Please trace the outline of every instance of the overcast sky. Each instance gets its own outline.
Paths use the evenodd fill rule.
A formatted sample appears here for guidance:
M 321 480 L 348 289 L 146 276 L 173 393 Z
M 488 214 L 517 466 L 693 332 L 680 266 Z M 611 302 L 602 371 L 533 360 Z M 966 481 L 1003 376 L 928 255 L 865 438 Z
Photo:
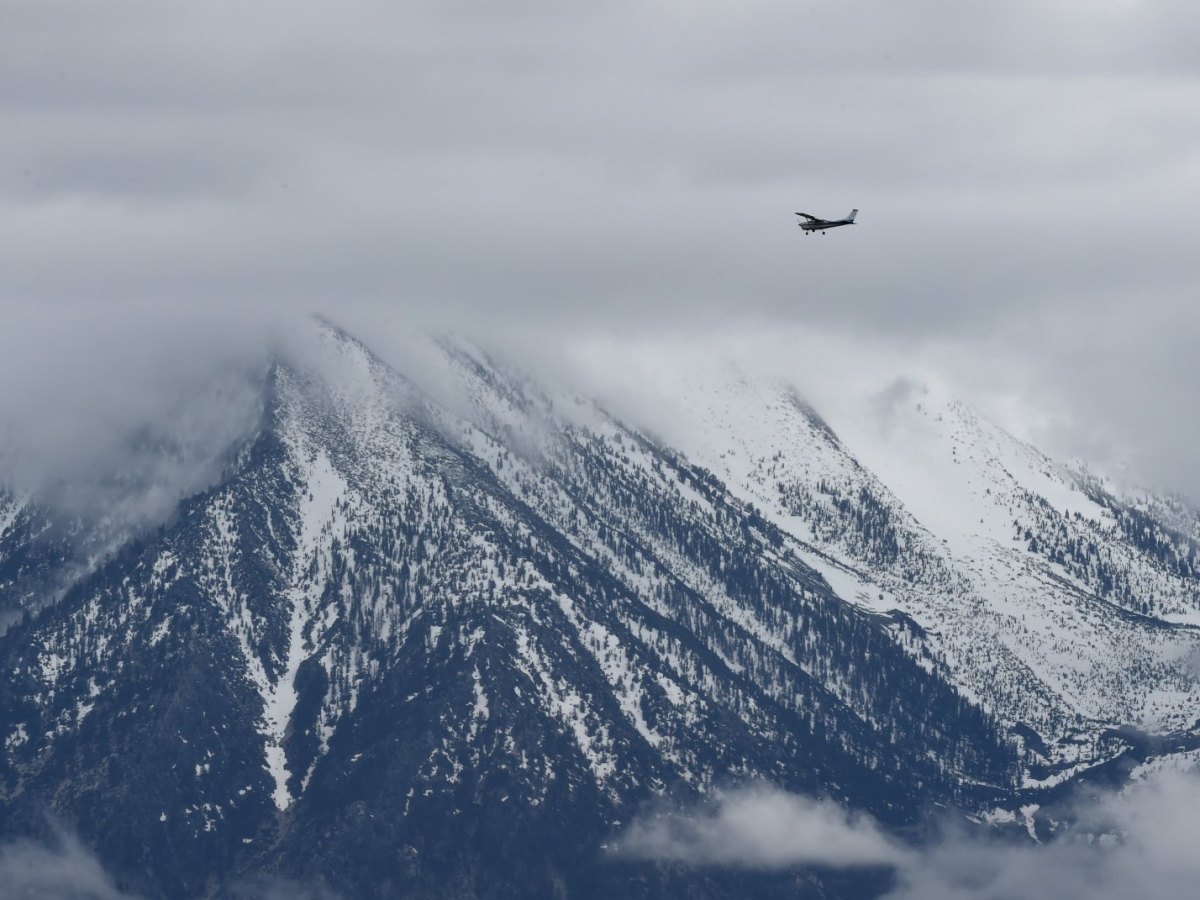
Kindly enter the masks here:
M 1060 452 L 1131 453 L 1159 481 L 1200 489 L 1192 464 L 1200 386 L 1194 361 L 1200 298 L 1200 6 L 1116 0 L 664 3 L 65 3 L 9 0 L 0 23 L 0 294 L 5 326 L 0 337 L 0 404 L 41 405 L 44 380 L 139 383 L 156 366 L 254 336 L 258 323 L 282 311 L 367 309 L 396 329 L 449 318 L 513 332 L 651 334 L 791 333 L 943 370 L 965 390 L 1019 398 Z M 794 225 L 794 210 L 838 217 L 859 207 L 858 226 L 807 238 Z

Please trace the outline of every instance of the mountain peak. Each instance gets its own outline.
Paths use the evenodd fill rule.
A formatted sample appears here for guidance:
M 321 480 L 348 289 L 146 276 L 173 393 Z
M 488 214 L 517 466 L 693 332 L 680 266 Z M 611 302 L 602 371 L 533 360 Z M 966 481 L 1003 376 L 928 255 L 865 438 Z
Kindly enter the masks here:
M 675 383 L 674 416 L 651 436 L 587 399 L 506 368 L 481 349 L 452 339 L 416 340 L 401 372 L 331 323 L 320 322 L 271 368 L 268 414 L 218 482 L 185 499 L 163 528 L 124 543 L 103 565 L 72 575 L 65 596 L 0 639 L 0 660 L 12 674 L 0 706 L 0 733 L 11 750 L 0 771 L 10 823 L 44 805 L 77 822 L 106 860 L 145 893 L 192 894 L 258 865 L 295 877 L 341 871 L 347 892 L 365 896 L 478 871 L 507 887 L 602 884 L 620 895 L 642 875 L 591 858 L 630 809 L 749 778 L 830 797 L 900 826 L 930 802 L 986 809 L 1122 751 L 1113 725 L 1180 728 L 1198 694 L 1184 654 L 1198 651 L 1194 633 L 1163 618 L 1186 605 L 1195 576 L 1174 540 L 1132 539 L 1157 519 L 1083 483 L 964 407 L 904 394 L 928 427 L 925 438 L 875 438 L 823 417 L 786 384 L 729 371 Z M 0 574 L 28 593 L 31 530 L 15 514 L 0 532 Z M 46 553 L 39 572 L 57 572 L 68 556 Z M 161 848 L 148 867 L 129 847 Z M 135 787 L 129 772 L 154 773 Z

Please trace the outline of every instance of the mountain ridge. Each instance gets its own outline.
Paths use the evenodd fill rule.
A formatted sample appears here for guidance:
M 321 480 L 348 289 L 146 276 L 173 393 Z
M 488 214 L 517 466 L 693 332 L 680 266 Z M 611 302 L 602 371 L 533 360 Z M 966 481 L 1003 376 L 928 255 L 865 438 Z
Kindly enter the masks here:
M 0 832 L 25 834 L 41 808 L 68 819 L 130 888 L 150 894 L 205 895 L 255 871 L 318 880 L 356 896 L 425 895 L 444 885 L 463 895 L 737 895 L 751 874 L 718 876 L 605 861 L 600 847 L 636 809 L 659 797 L 704 794 L 723 783 L 760 779 L 867 810 L 888 827 L 909 828 L 931 804 L 982 810 L 1013 801 L 1023 787 L 1092 760 L 1071 742 L 1095 736 L 1076 722 L 1029 738 L 969 689 L 983 677 L 955 669 L 954 645 L 936 633 L 962 618 L 933 621 L 920 603 L 872 606 L 829 577 L 839 565 L 856 572 L 851 588 L 895 590 L 901 557 L 924 545 L 949 574 L 921 586 L 920 601 L 963 575 L 851 456 L 832 427 L 794 394 L 779 401 L 812 460 L 830 459 L 866 493 L 820 491 L 828 466 L 793 482 L 809 499 L 806 532 L 782 514 L 787 490 L 759 496 L 750 477 L 769 465 L 722 471 L 719 443 L 673 448 L 561 388 L 546 390 L 464 341 L 436 340 L 421 364 L 458 403 L 453 409 L 338 329 L 323 322 L 313 358 L 280 361 L 268 372 L 262 422 L 215 485 L 185 500 L 171 522 L 130 542 L 50 604 L 0 637 L 0 658 L 15 677 L 0 689 L 0 734 L 5 735 Z M 862 890 L 805 870 L 766 880 L 761 889 L 786 894 L 801 878 L 833 893 Z M 1061 687 L 1035 674 L 1019 684 L 1062 706 Z M 132 778 L 143 771 L 157 776 L 134 791 Z M 1126 746 L 1110 737 L 1109 759 Z

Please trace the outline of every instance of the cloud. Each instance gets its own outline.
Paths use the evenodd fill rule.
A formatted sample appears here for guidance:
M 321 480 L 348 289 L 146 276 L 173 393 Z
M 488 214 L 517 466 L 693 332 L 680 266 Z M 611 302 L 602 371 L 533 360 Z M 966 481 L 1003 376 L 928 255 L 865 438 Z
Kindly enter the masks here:
M 902 844 L 886 835 L 868 816 L 851 814 L 834 804 L 763 787 L 720 794 L 709 804 L 685 810 L 647 813 L 635 820 L 621 835 L 617 852 L 626 857 L 703 866 L 725 866 L 783 870 L 801 866 L 888 866 L 894 870 L 894 885 L 885 895 L 888 900 L 1018 900 L 1036 895 L 1075 900 L 1123 900 L 1130 897 L 1167 900 L 1193 895 L 1200 876 L 1200 860 L 1194 852 L 1194 836 L 1200 828 L 1200 777 L 1168 770 L 1132 784 L 1121 791 L 1091 797 L 1053 813 L 1058 832 L 1043 844 L 1025 838 L 946 822 L 937 837 L 922 845 Z
M 0 225 L 13 259 L 5 278 L 39 300 L 149 298 L 205 302 L 222 296 L 335 304 L 367 297 L 415 308 L 433 302 L 475 312 L 606 319 L 602 304 L 668 319 L 683 309 L 721 315 L 735 308 L 853 323 L 859 328 L 959 332 L 1119 274 L 1176 282 L 1187 233 L 1159 227 L 1150 243 L 1124 228 L 1095 229 L 1096 221 L 1128 221 L 1130 202 L 1139 198 L 1160 222 L 1185 224 L 1194 132 L 1188 88 L 1154 69 L 1162 57 L 1138 35 L 1188 33 L 1198 17 L 1182 8 L 1147 3 L 1114 15 L 1087 15 L 1075 3 L 1018 3 L 967 14 L 939 4 L 846 6 L 757 2 L 729 10 L 619 4 L 568 13 L 522 4 L 500 18 L 480 6 L 469 17 L 424 3 L 400 11 L 366 1 L 335 17 L 310 4 L 264 5 L 252 13 L 224 4 L 131 17 L 119 3 L 70 23 L 34 4 L 20 4 L 3 41 L 7 108 L 22 124 L 0 187 Z M 797 245 L 790 214 L 795 203 L 864 208 L 854 240 Z
M 357 0 L 335 13 L 318 3 L 161 7 L 120 1 L 66 17 L 53 3 L 10 3 L 0 44 L 1 109 L 13 135 L 0 156 L 0 241 L 6 250 L 0 290 L 6 332 L 19 344 L 37 316 L 54 317 L 66 372 L 85 372 L 93 321 L 135 325 L 103 334 L 115 355 L 143 356 L 218 305 L 252 320 L 266 312 L 374 307 L 404 330 L 430 318 L 540 334 L 549 345 L 575 333 L 660 334 L 749 328 L 836 335 L 942 365 L 951 381 L 999 385 L 1055 419 L 1054 441 L 1071 453 L 1137 457 L 1160 483 L 1200 489 L 1187 453 L 1199 434 L 1186 411 L 1200 403 L 1188 336 L 1200 329 L 1193 201 L 1200 184 L 1200 125 L 1192 113 L 1200 12 L 1184 2 L 1014 2 L 985 9 L 934 4 L 753 2 L 731 6 L 621 3 L 554 8 L 526 2 L 495 10 Z M 823 238 L 802 239 L 791 223 L 794 208 L 838 215 L 860 206 L 860 226 Z M 5 373 L 8 394 L 22 384 L 40 402 L 37 379 Z M 104 407 L 87 390 L 79 406 Z
M 262 375 L 276 342 L 263 317 L 139 310 L 137 315 L 84 306 L 65 310 L 26 310 L 8 317 L 12 328 L 0 334 L 0 448 L 4 485 L 71 513 L 100 513 L 115 527 L 135 527 L 168 514 L 180 498 L 205 486 L 218 472 L 230 447 L 256 427 L 262 403 Z
M 98 859 L 71 834 L 55 827 L 53 840 L 48 844 L 25 838 L 0 845 L 0 895 L 23 900 L 139 900 L 139 896 L 120 889 Z M 223 888 L 222 895 L 239 900 L 340 900 L 341 895 L 318 878 L 302 882 L 265 873 L 253 873 L 236 878 Z
M 65 832 L 59 832 L 54 845 L 48 845 L 29 840 L 20 840 L 0 846 L 0 890 L 5 896 L 38 900 L 135 900 L 134 896 L 118 889 L 96 858 L 73 837 Z
M 1166 900 L 1193 895 L 1200 875 L 1200 865 L 1191 838 L 1200 826 L 1200 778 L 1172 772 L 1077 806 L 1072 812 L 1075 821 L 1066 833 L 1045 844 L 1007 843 L 961 832 L 953 833 L 918 858 L 916 864 L 899 868 L 900 884 L 888 900 L 955 900 L 978 897 L 1005 900 L 1034 896 L 1049 896 L 1071 900 L 1120 900 L 1131 897 Z
M 325 885 L 322 879 L 311 880 L 302 882 L 262 873 L 258 873 L 236 880 L 225 889 L 223 895 L 235 900 L 341 900 L 342 895 Z
M 817 800 L 760 787 L 721 792 L 712 806 L 682 811 L 665 811 L 640 817 L 623 834 L 614 852 L 623 857 L 711 866 L 728 866 L 771 869 L 808 865 L 821 865 L 838 867 L 892 865 L 904 860 L 905 852 L 881 831 L 869 816 L 849 813 L 832 801 Z

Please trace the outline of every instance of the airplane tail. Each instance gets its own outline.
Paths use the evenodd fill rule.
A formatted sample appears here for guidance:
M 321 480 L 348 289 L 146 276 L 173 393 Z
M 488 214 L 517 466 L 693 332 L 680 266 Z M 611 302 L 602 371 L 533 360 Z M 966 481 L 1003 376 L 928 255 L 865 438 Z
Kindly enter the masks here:
M 859 209 L 853 209 L 848 216 L 846 221 L 853 223 L 858 210 Z

